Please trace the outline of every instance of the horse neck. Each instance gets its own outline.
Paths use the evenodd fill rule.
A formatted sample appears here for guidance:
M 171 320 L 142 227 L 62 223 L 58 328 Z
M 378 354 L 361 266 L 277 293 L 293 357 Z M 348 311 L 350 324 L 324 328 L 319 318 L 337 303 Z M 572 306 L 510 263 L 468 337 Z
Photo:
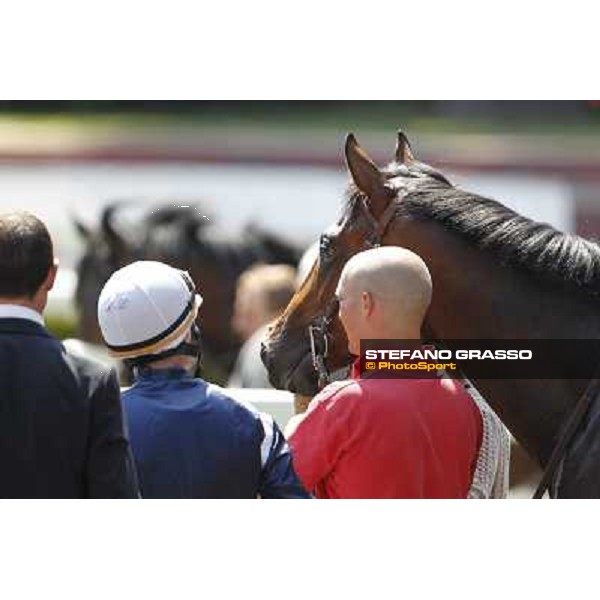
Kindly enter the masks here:
M 438 339 L 537 339 L 592 337 L 600 334 L 600 319 L 591 302 L 557 289 L 546 288 L 518 269 L 500 265 L 494 257 L 474 248 L 436 223 L 424 221 L 393 229 L 390 236 L 397 243 L 414 251 L 424 259 L 431 271 L 434 291 L 427 322 Z M 544 465 L 555 443 L 562 424 L 573 408 L 586 382 L 561 380 L 482 380 L 475 382 L 483 395 L 521 444 Z

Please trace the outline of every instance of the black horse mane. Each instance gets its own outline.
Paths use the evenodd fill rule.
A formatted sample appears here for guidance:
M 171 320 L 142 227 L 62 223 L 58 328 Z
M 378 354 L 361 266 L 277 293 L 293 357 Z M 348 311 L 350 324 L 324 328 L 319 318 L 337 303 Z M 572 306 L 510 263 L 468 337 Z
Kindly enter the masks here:
M 502 263 L 516 267 L 536 276 L 539 280 L 564 285 L 594 296 L 600 295 L 600 245 L 570 233 L 564 233 L 547 224 L 534 221 L 519 214 L 497 201 L 452 187 L 444 182 L 429 179 L 421 183 L 405 196 L 398 200 L 397 215 L 433 221 L 466 240 L 471 246 L 490 253 Z M 347 208 L 351 208 L 362 196 L 353 186 L 349 191 Z
M 497 201 L 435 182 L 427 182 L 419 186 L 417 190 L 408 194 L 398 204 L 398 214 L 435 221 L 467 240 L 472 246 L 491 253 L 503 263 L 521 268 L 546 280 L 567 285 L 593 295 L 600 294 L 600 248 L 597 244 L 570 233 L 564 233 L 547 224 L 536 222 L 519 214 Z

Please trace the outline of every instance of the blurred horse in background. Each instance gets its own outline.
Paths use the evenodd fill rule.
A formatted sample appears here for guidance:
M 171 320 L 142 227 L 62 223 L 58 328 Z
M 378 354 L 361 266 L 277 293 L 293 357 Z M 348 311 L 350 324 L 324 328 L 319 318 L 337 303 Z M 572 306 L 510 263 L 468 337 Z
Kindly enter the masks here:
M 98 229 L 92 230 L 74 217 L 74 223 L 85 244 L 85 250 L 77 268 L 78 276 L 75 300 L 79 315 L 78 334 L 82 340 L 97 344 L 103 344 L 97 318 L 97 301 L 103 286 L 113 272 L 125 265 L 137 260 L 158 260 L 189 272 L 204 300 L 199 316 L 203 342 L 203 366 L 212 378 L 222 382 L 228 375 L 242 343 L 232 329 L 231 324 L 236 282 L 240 274 L 255 263 L 298 265 L 300 250 L 282 239 L 253 225 L 247 226 L 241 236 L 224 232 L 205 216 L 197 205 L 163 205 L 147 211 L 129 231 L 116 225 L 125 207 L 131 207 L 134 202 L 112 202 L 104 209 Z

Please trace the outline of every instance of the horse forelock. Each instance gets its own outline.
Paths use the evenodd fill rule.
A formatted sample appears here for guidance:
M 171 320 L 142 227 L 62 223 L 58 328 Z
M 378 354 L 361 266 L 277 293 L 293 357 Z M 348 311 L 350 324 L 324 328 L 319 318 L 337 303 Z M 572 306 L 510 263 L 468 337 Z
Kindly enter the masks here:
M 400 197 L 410 192 L 415 191 L 428 182 L 434 184 L 441 184 L 445 187 L 452 187 L 452 184 L 443 173 L 428 164 L 416 161 L 412 161 L 408 164 L 394 162 L 390 163 L 380 171 L 385 181 L 385 185 L 396 193 Z M 353 182 L 350 182 L 346 189 L 343 199 L 342 212 L 344 215 L 349 214 L 356 204 L 367 197 Z

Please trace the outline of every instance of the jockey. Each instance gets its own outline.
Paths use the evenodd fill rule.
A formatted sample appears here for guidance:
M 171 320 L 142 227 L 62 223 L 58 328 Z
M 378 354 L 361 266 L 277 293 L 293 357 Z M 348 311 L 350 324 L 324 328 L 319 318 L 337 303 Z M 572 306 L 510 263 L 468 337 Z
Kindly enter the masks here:
M 105 284 L 98 302 L 98 319 L 106 345 L 113 356 L 125 360 L 134 370 L 135 385 L 123 393 L 122 398 L 142 495 L 149 498 L 309 498 L 294 472 L 287 443 L 273 418 L 231 398 L 220 388 L 194 376 L 200 356 L 200 332 L 195 322 L 202 300 L 188 274 L 160 262 L 139 261 L 116 271 Z

